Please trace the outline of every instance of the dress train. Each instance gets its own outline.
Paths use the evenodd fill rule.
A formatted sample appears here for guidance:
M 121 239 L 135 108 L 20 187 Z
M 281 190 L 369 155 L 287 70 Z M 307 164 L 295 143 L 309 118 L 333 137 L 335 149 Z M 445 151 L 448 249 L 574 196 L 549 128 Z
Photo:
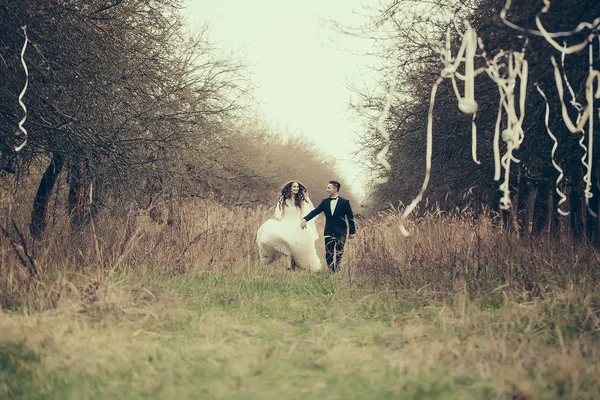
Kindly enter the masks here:
M 272 263 L 277 257 L 279 253 L 291 256 L 299 267 L 308 269 L 313 272 L 319 271 L 322 267 L 321 261 L 316 252 L 315 240 L 319 237 L 313 220 L 309 221 L 305 230 L 300 227 L 300 222 L 304 214 L 305 208 L 312 207 L 310 201 L 306 200 L 302 209 L 295 207 L 288 199 L 283 209 L 277 207 L 275 213 L 275 218 L 268 220 L 261 225 L 257 232 L 257 243 L 261 262 L 266 263 Z

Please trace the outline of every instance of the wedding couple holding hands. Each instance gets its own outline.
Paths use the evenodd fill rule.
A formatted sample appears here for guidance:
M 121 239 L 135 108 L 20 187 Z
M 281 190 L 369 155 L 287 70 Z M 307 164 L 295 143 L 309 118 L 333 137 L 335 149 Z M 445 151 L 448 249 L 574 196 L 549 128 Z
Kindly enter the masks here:
M 347 238 L 353 239 L 355 232 L 355 226 L 353 214 L 349 200 L 339 197 L 340 183 L 336 181 L 330 181 L 326 189 L 328 196 L 315 208 L 310 201 L 306 187 L 297 181 L 290 181 L 283 188 L 275 209 L 275 218 L 267 220 L 257 231 L 257 241 L 261 262 L 272 263 L 280 253 L 288 256 L 289 269 L 304 268 L 314 272 L 318 271 L 322 268 L 321 261 L 316 252 L 315 242 L 318 238 L 315 220 L 321 213 L 325 214 L 324 240 L 325 244 L 325 256 L 328 267 L 331 272 L 337 272 L 339 268 Z

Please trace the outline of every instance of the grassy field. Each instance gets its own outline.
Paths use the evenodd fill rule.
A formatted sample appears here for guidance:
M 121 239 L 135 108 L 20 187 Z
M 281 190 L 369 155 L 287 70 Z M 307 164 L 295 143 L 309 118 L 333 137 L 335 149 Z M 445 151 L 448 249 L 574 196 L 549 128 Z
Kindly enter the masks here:
M 247 266 L 221 274 L 202 272 L 174 276 L 126 271 L 113 275 L 110 281 L 99 279 L 84 287 L 67 286 L 56 308 L 33 314 L 3 312 L 0 316 L 0 398 L 27 399 L 195 399 L 199 398 L 248 399 L 497 399 L 600 398 L 600 379 L 598 338 L 600 295 L 582 295 L 569 291 L 530 301 L 498 291 L 477 301 L 458 294 L 440 301 L 426 291 L 376 291 L 366 282 L 349 283 L 342 275 L 296 273 L 273 267 Z
M 268 208 L 225 207 L 211 202 L 192 204 L 181 211 L 181 223 L 175 227 L 153 222 L 146 212 L 133 210 L 125 220 L 98 219 L 87 231 L 70 234 L 66 218 L 58 219 L 51 232 L 38 242 L 23 242 L 17 230 L 27 231 L 23 222 L 0 236 L 0 399 L 532 399 L 600 399 L 600 256 L 595 248 L 563 238 L 540 237 L 533 240 L 508 232 L 490 220 L 464 215 L 428 214 L 414 221 L 409 239 L 399 234 L 395 212 L 358 223 L 357 238 L 348 243 L 341 274 L 286 271 L 282 260 L 271 266 L 259 265 L 254 233 L 271 212 Z M 323 255 L 323 244 L 318 241 L 318 252 Z

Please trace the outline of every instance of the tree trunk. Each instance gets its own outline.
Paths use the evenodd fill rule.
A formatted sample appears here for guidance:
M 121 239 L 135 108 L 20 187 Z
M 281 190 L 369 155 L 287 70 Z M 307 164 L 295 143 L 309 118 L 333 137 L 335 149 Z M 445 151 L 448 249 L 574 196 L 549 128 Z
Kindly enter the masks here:
M 521 185 L 523 180 L 522 177 L 521 169 L 519 166 L 518 170 L 515 184 L 510 186 L 511 190 L 511 197 L 510 209 L 505 211 L 506 218 L 505 221 L 505 230 L 513 232 L 519 235 L 521 234 L 520 225 L 520 219 L 519 210 L 521 209 L 521 205 L 523 194 Z
M 570 199 L 571 219 L 570 221 L 571 225 L 571 230 L 573 238 L 578 239 L 582 237 L 585 229 L 584 216 L 585 211 L 585 207 L 582 208 L 582 204 L 584 204 L 582 197 L 580 194 L 579 190 L 575 189 L 571 193 Z
M 532 205 L 531 203 L 534 193 L 531 189 L 531 183 L 527 176 L 519 174 L 520 175 L 518 185 L 518 204 L 516 204 L 517 212 L 517 221 L 522 234 L 526 237 L 530 235 L 531 231 L 531 226 L 530 222 L 532 213 Z
M 592 187 L 595 200 L 595 207 L 594 211 L 595 211 L 597 215 L 595 219 L 595 223 L 596 233 L 595 241 L 593 242 L 594 246 L 600 248 L 600 163 L 595 164 L 595 169 L 596 173 L 592 175 L 595 176 Z
M 173 185 L 169 187 L 168 204 L 168 211 L 167 224 L 174 227 L 179 228 L 181 225 L 181 215 L 179 211 L 180 207 L 179 206 L 179 201 L 177 196 L 175 196 Z
M 534 204 L 532 227 L 532 236 L 539 236 L 543 232 L 549 228 L 548 223 L 549 221 L 548 216 L 551 211 L 549 202 L 550 190 L 550 185 L 544 181 L 539 181 L 537 187 L 537 192 Z
M 582 166 L 579 164 L 575 164 L 571 169 L 571 179 L 570 179 L 572 186 L 569 198 L 570 210 L 570 221 L 572 237 L 575 239 L 581 239 L 585 233 L 585 220 L 586 220 L 585 200 L 583 195 Z
M 76 162 L 71 164 L 69 168 L 69 184 L 68 207 L 71 223 L 71 228 L 74 230 L 78 230 L 88 223 L 89 219 L 89 185 L 90 181 L 88 168 L 87 165 L 87 160 L 81 159 Z
M 43 235 L 46 227 L 46 215 L 51 194 L 59 175 L 62 170 L 64 163 L 64 157 L 59 153 L 55 153 L 49 165 L 43 175 L 40 182 L 37 192 L 35 196 L 29 229 L 32 236 L 37 239 Z

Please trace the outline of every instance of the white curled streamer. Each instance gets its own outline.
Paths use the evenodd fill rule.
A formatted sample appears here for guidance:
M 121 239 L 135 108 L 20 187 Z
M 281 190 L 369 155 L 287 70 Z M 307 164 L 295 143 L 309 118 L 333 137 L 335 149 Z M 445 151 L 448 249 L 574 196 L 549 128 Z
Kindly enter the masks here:
M 570 132 L 574 133 L 578 133 L 582 132 L 586 122 L 589 116 L 588 113 L 588 109 L 579 110 L 577 120 L 576 119 L 577 126 L 571 121 L 564 99 L 564 89 L 562 83 L 562 78 L 558 66 L 554 57 L 551 57 L 551 61 L 553 65 L 554 69 L 554 74 L 557 91 L 561 102 L 561 106 L 562 118 L 566 126 Z M 580 112 L 583 111 L 583 114 Z
M 592 30 L 600 25 L 600 18 L 596 18 L 593 23 L 583 22 L 579 24 L 576 28 L 570 31 L 549 33 L 548 31 L 543 32 L 525 28 L 513 23 L 506 18 L 506 15 L 512 4 L 512 0 L 507 0 L 503 8 L 500 13 L 500 17 L 504 24 L 520 32 L 527 33 L 539 36 L 550 37 L 548 38 L 569 37 L 580 32 L 584 29 L 588 29 Z M 550 0 L 544 0 L 544 7 L 541 12 L 542 13 L 547 12 L 550 6 Z
M 586 22 L 580 23 L 574 30 L 566 32 L 551 33 L 546 30 L 541 21 L 540 15 L 547 13 L 551 5 L 551 0 L 544 0 L 544 8 L 535 16 L 536 26 L 540 31 L 526 30 L 511 23 L 506 19 L 506 12 L 510 8 L 511 0 L 507 0 L 501 13 L 501 17 L 504 23 L 516 29 L 543 36 L 546 41 L 561 53 L 563 64 L 565 55 L 582 51 L 587 45 L 589 49 L 589 74 L 586 83 L 586 93 L 587 107 L 582 111 L 574 100 L 574 95 L 566 76 L 566 71 L 564 75 L 566 83 L 572 97 L 571 104 L 578 110 L 577 126 L 573 125 L 568 115 L 564 101 L 562 83 L 556 62 L 552 57 L 555 73 L 555 79 L 562 106 L 563 119 L 569 130 L 574 133 L 581 132 L 582 136 L 579 142 L 585 153 L 581 160 L 583 165 L 586 169 L 586 173 L 583 178 L 585 185 L 585 201 L 588 212 L 595 217 L 599 216 L 590 208 L 589 199 L 593 197 L 591 190 L 592 183 L 591 178 L 593 158 L 593 116 L 594 98 L 599 98 L 600 86 L 595 96 L 593 92 L 594 81 L 600 78 L 600 72 L 593 70 L 593 40 L 598 37 L 597 31 L 600 26 L 600 18 L 596 18 L 591 24 Z M 584 29 L 590 29 L 593 33 L 586 36 L 584 41 L 567 47 L 556 42 L 553 38 L 571 36 L 582 31 Z M 587 147 L 584 143 L 585 139 L 584 126 L 588 122 L 588 140 Z
M 563 75 L 562 75 L 568 90 L 571 97 L 570 104 L 577 110 L 578 114 L 578 116 L 581 116 L 581 112 L 583 108 L 584 107 L 580 104 L 582 103 L 577 102 L 575 94 L 573 89 L 571 86 L 566 73 L 565 62 L 565 58 L 566 54 L 562 52 L 561 57 L 561 65 L 563 69 Z
M 22 28 L 24 32 L 25 38 L 24 44 L 21 53 L 21 62 L 23 66 L 25 72 L 26 78 L 24 86 L 19 96 L 18 101 L 24 112 L 24 115 L 18 125 L 19 130 L 16 135 L 20 136 L 19 131 L 23 133 L 24 138 L 23 142 L 19 145 L 15 147 L 15 151 L 17 152 L 24 148 L 27 142 L 27 137 L 28 135 L 26 130 L 23 126 L 26 120 L 27 116 L 27 109 L 25 105 L 22 100 L 23 97 L 26 92 L 28 85 L 28 71 L 27 66 L 25 62 L 24 56 L 28 41 L 26 26 L 23 26 Z
M 595 71 L 593 68 L 593 46 L 591 42 L 589 45 L 589 74 L 586 83 L 586 98 L 589 118 L 588 125 L 588 140 L 587 163 L 583 163 L 587 167 L 587 172 L 583 179 L 586 185 L 585 190 L 586 205 L 588 212 L 595 217 L 599 216 L 590 208 L 589 199 L 593 197 L 593 193 L 591 191 L 592 181 L 591 177 L 593 161 L 593 140 L 594 120 L 593 116 L 594 106 L 594 99 L 599 97 L 600 85 L 595 96 L 593 91 L 594 81 L 600 77 L 600 71 Z
M 550 0 L 544 0 L 545 5 L 541 12 L 537 14 L 535 18 L 536 24 L 540 32 L 545 39 L 550 44 L 556 49 L 562 53 L 566 54 L 570 54 L 578 52 L 582 50 L 589 44 L 593 37 L 592 35 L 587 36 L 583 42 L 567 47 L 562 46 L 557 43 L 553 38 L 551 34 L 545 29 L 540 19 L 540 15 L 545 13 L 549 10 L 550 6 Z M 571 35 L 578 32 L 578 29 L 589 28 L 593 30 L 597 28 L 600 24 L 600 18 L 596 18 L 591 26 L 589 23 L 581 24 L 578 26 L 577 29 L 571 32 Z
M 556 61 L 554 57 L 551 58 L 554 69 L 555 82 L 561 103 L 562 118 L 567 128 L 573 133 L 580 133 L 581 135 L 579 142 L 580 147 L 584 150 L 584 154 L 581 159 L 582 164 L 586 170 L 583 180 L 585 184 L 584 196 L 587 210 L 592 216 L 597 217 L 597 215 L 591 208 L 589 204 L 589 199 L 593 197 L 591 189 L 592 184 L 591 179 L 593 156 L 593 135 L 594 123 L 593 118 L 594 104 L 594 100 L 600 97 L 600 85 L 594 94 L 594 84 L 595 80 L 600 79 L 600 71 L 593 70 L 593 42 L 588 43 L 589 55 L 589 70 L 586 82 L 586 96 L 587 106 L 584 108 L 576 101 L 565 72 L 563 75 L 568 88 L 572 97 L 570 102 L 577 111 L 576 126 L 569 117 L 566 104 L 564 100 L 564 90 L 561 75 Z M 586 146 L 585 142 L 585 133 L 586 122 L 588 130 L 588 142 Z
M 536 84 L 536 88 L 541 95 L 544 99 L 546 107 L 545 118 L 545 123 L 548 134 L 554 143 L 551 152 L 551 160 L 554 168 L 558 171 L 559 175 L 555 182 L 556 186 L 556 191 L 560 198 L 560 199 L 557 205 L 557 212 L 564 216 L 568 216 L 571 212 L 561 210 L 561 205 L 567 201 L 567 197 L 559 188 L 559 184 L 564 176 L 563 171 L 560 167 L 555 160 L 555 153 L 558 146 L 558 141 L 552 132 L 549 126 L 549 121 L 550 109 L 548 101 L 546 96 L 542 89 Z
M 458 106 L 461 111 L 466 114 L 472 114 L 476 113 L 478 109 L 478 105 L 474 98 L 474 77 L 484 71 L 481 69 L 475 71 L 474 64 L 474 60 L 478 43 L 476 31 L 465 20 L 466 31 L 462 36 L 461 46 L 454 60 L 450 51 L 450 33 L 449 26 L 447 27 L 445 52 L 443 59 L 445 66 L 441 73 L 442 78 L 450 78 L 458 101 Z M 464 82 L 464 96 L 461 95 L 456 82 L 456 77 Z M 465 71 L 464 75 L 460 74 L 457 70 L 463 61 L 465 64 Z
M 564 78 L 572 98 L 571 103 L 576 109 L 578 114 L 577 127 L 573 124 L 568 115 L 564 101 L 564 96 L 560 74 L 554 58 L 551 59 L 554 67 L 556 84 L 561 102 L 563 119 L 568 129 L 573 133 L 582 133 L 579 143 L 585 152 L 581 161 L 586 170 L 583 180 L 585 184 L 585 201 L 588 212 L 596 218 L 597 214 L 590 208 L 589 199 L 593 197 L 591 190 L 591 177 L 593 158 L 593 122 L 594 99 L 600 98 L 600 85 L 594 95 L 594 83 L 596 79 L 600 80 L 600 71 L 593 70 L 593 42 L 598 36 L 598 31 L 600 27 L 600 18 L 595 18 L 592 23 L 582 22 L 573 31 L 551 33 L 546 30 L 541 21 L 541 15 L 547 13 L 551 5 L 551 0 L 544 0 L 544 6 L 535 17 L 536 25 L 539 31 L 525 29 L 514 24 L 507 20 L 506 14 L 511 4 L 511 0 L 507 0 L 501 14 L 501 18 L 505 24 L 517 30 L 542 36 L 551 45 L 561 53 L 561 59 L 564 67 L 564 55 L 582 51 L 587 45 L 589 49 L 589 73 L 586 83 L 586 95 L 587 105 L 584 109 L 575 100 L 573 91 L 569 83 L 565 71 Z M 581 42 L 570 46 L 560 45 L 554 38 L 571 36 L 584 30 L 588 28 L 592 32 Z M 585 123 L 588 123 L 588 142 L 585 146 Z
M 500 138 L 500 129 L 502 118 L 504 106 L 503 105 L 505 101 L 505 95 L 502 90 L 500 86 L 497 87 L 500 93 L 500 98 L 497 117 L 496 121 L 493 141 L 494 163 L 494 180 L 497 181 L 501 178 L 501 165 L 500 146 L 499 142 Z
M 475 74 L 474 61 L 478 42 L 478 38 L 476 33 L 467 22 L 467 32 L 464 34 L 467 35 L 465 70 L 465 97 L 458 102 L 459 109 L 464 113 L 473 113 L 472 122 L 472 158 L 475 163 L 479 165 L 481 164 L 477 157 L 477 129 L 475 121 L 477 115 L 478 105 L 475 99 L 474 80 Z
M 500 103 L 495 127 L 493 148 L 494 152 L 495 171 L 494 180 L 501 180 L 501 169 L 504 168 L 504 180 L 499 187 L 503 194 L 500 203 L 500 209 L 509 209 L 511 204 L 509 183 L 510 177 L 510 162 L 521 162 L 513 156 L 513 151 L 519 148 L 524 139 L 524 133 L 522 126 L 525 114 L 525 107 L 528 72 L 528 64 L 524 57 L 524 49 L 520 52 L 502 52 L 489 61 L 486 71 L 491 79 L 497 84 L 500 95 Z M 518 78 L 520 82 L 519 103 L 519 116 L 517 116 L 515 101 L 515 89 Z M 506 153 L 500 158 L 500 136 L 507 145 Z M 504 111 L 507 117 L 507 126 L 500 135 L 500 128 Z M 506 58 L 506 67 L 499 63 L 502 58 Z M 507 71 L 505 75 L 501 76 L 502 69 Z
M 426 168 L 425 177 L 421 189 L 418 194 L 406 208 L 400 218 L 400 231 L 405 236 L 411 236 L 404 224 L 407 218 L 422 199 L 424 193 L 427 188 L 430 178 L 432 150 L 433 112 L 437 90 L 444 78 L 450 78 L 458 101 L 458 107 L 464 114 L 473 114 L 472 123 L 472 156 L 474 161 L 479 164 L 476 144 L 477 134 L 475 121 L 478 105 L 474 98 L 474 77 L 486 70 L 484 68 L 474 69 L 474 60 L 479 42 L 475 30 L 465 20 L 466 31 L 463 35 L 461 45 L 455 58 L 451 55 L 451 47 L 450 26 L 447 26 L 446 34 L 445 51 L 441 53 L 444 67 L 432 89 L 428 114 L 426 161 Z M 461 94 L 456 81 L 457 78 L 464 81 L 464 98 Z M 458 67 L 465 62 L 465 71 L 464 75 L 457 72 Z
M 510 205 L 509 183 L 511 162 L 521 162 L 513 156 L 513 151 L 519 148 L 524 139 L 524 131 L 522 125 L 524 120 L 528 74 L 528 64 L 524 54 L 527 41 L 520 52 L 509 52 L 501 51 L 490 60 L 485 53 L 482 42 L 466 21 L 466 31 L 462 32 L 456 27 L 462 39 L 456 58 L 452 58 L 450 40 L 450 29 L 447 25 L 445 49 L 440 51 L 444 67 L 432 89 L 428 116 L 426 170 L 424 182 L 418 195 L 404 211 L 400 219 L 400 230 L 406 236 L 410 236 L 405 227 L 405 220 L 421 200 L 429 182 L 431 169 L 433 110 L 438 87 L 445 78 L 451 79 L 453 89 L 459 101 L 459 109 L 468 114 L 473 114 L 472 125 L 472 156 L 474 161 L 479 164 L 477 157 L 476 128 L 475 122 L 477 109 L 477 104 L 474 100 L 474 76 L 484 71 L 497 84 L 500 98 L 493 143 L 495 172 L 494 179 L 500 180 L 504 166 L 504 180 L 499 188 L 504 192 L 499 206 L 503 209 L 508 209 Z M 543 0 L 544 6 L 536 16 L 536 24 L 539 30 L 526 29 L 509 21 L 506 16 L 513 0 L 506 0 L 505 5 L 500 14 L 502 21 L 508 26 L 518 31 L 543 37 L 550 44 L 561 53 L 563 65 L 565 55 L 579 52 L 589 45 L 589 73 L 586 83 L 586 108 L 576 101 L 574 92 L 564 72 L 564 79 L 571 96 L 570 104 L 577 110 L 578 116 L 575 124 L 571 121 L 566 108 L 561 74 L 554 58 L 551 59 L 554 69 L 555 82 L 561 103 L 562 114 L 564 123 L 571 132 L 582 134 L 579 143 L 585 153 L 581 161 L 587 170 L 584 179 L 586 185 L 585 196 L 587 209 L 592 215 L 597 216 L 589 207 L 589 200 L 592 196 L 591 189 L 591 168 L 593 161 L 593 123 L 594 100 L 600 98 L 600 72 L 593 69 L 593 51 L 594 39 L 598 39 L 599 53 L 600 59 L 600 18 L 596 18 L 592 23 L 582 22 L 573 31 L 548 33 L 541 21 L 541 15 L 547 13 L 551 4 L 551 0 Z M 555 159 L 558 142 L 549 127 L 549 107 L 547 99 L 541 88 L 536 86 L 546 103 L 546 115 L 545 120 L 547 131 L 554 143 L 551 153 L 553 166 L 559 173 L 556 183 L 556 190 L 561 198 L 557 206 L 557 211 L 562 215 L 570 214 L 559 208 L 566 200 L 566 196 L 559 188 L 559 184 L 565 175 Z M 553 38 L 573 36 L 585 29 L 592 30 L 584 41 L 571 46 L 559 45 Z M 476 51 L 475 43 L 480 47 L 482 56 L 486 63 L 486 68 L 475 69 L 473 63 Z M 518 80 L 520 84 L 518 114 L 514 91 Z M 456 78 L 465 82 L 465 90 L 463 98 L 457 85 Z M 500 157 L 500 136 L 506 144 L 506 153 Z M 457 69 L 464 61 L 466 70 L 463 76 Z M 506 112 L 506 129 L 500 132 L 504 114 Z M 585 142 L 586 124 L 588 124 L 587 148 Z M 594 94 L 594 86 L 596 79 L 598 86 Z
M 506 155 L 504 197 L 506 209 L 510 203 L 509 179 L 510 177 L 510 161 L 517 162 L 521 162 L 513 157 L 512 151 L 519 148 L 524 139 L 524 132 L 522 125 L 525 114 L 525 109 L 526 91 L 528 75 L 528 64 L 524 57 L 524 53 L 518 53 L 513 57 L 514 67 L 514 83 L 516 83 L 516 78 L 519 77 L 520 81 L 519 108 L 519 116 L 517 119 L 514 98 L 514 90 L 509 93 L 509 102 L 510 108 L 507 109 L 509 124 L 509 129 L 512 133 L 507 139 L 508 147 Z
M 478 165 L 481 165 L 481 162 L 478 160 L 477 155 L 477 129 L 475 120 L 476 120 L 477 113 L 474 113 L 472 119 L 472 158 L 474 162 Z
M 405 226 L 405 221 L 410 214 L 421 200 L 426 189 L 427 188 L 430 177 L 432 154 L 432 141 L 433 119 L 433 112 L 437 90 L 444 78 L 443 77 L 439 77 L 433 86 L 430 99 L 430 105 L 428 113 L 428 122 L 426 143 L 426 168 L 425 177 L 420 191 L 416 198 L 406 207 L 400 219 L 400 227 L 401 233 L 405 236 L 411 236 Z

